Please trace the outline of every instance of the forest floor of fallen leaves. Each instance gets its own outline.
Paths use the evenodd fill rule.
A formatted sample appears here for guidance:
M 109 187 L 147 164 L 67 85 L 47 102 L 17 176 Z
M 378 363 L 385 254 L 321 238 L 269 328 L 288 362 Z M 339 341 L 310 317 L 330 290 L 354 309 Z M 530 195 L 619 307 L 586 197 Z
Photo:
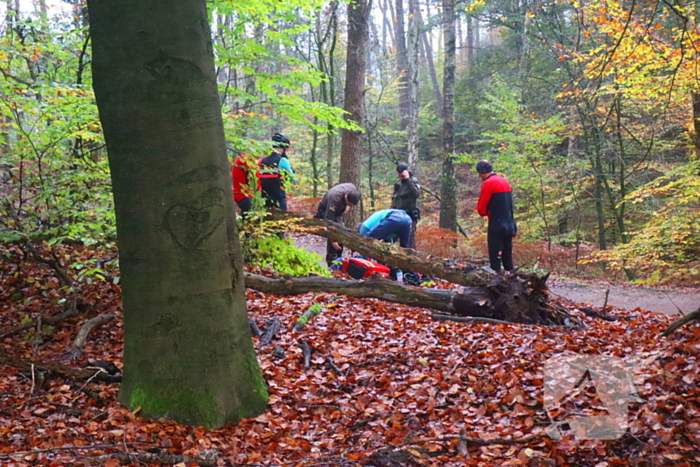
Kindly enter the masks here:
M 690 323 L 668 338 L 660 336 L 674 317 L 649 311 L 608 308 L 615 322 L 586 316 L 574 303 L 552 296 L 552 301 L 570 312 L 582 325 L 576 328 L 435 322 L 428 311 L 370 299 L 355 299 L 329 294 L 310 294 L 294 297 L 279 297 L 247 290 L 248 313 L 262 329 L 274 317 L 282 321 L 283 331 L 266 347 L 253 338 L 271 398 L 266 413 L 214 431 L 167 421 L 145 419 L 117 403 L 118 384 L 73 380 L 0 364 L 0 466 L 116 466 L 120 465 L 323 466 L 687 466 L 700 465 L 700 391 L 698 387 L 700 323 Z M 24 332 L 0 338 L 0 350 L 13 357 L 66 363 L 81 369 L 103 359 L 121 366 L 123 342 L 119 285 L 96 279 L 80 288 L 79 315 L 46 329 L 37 319 L 62 312 L 65 293 L 51 270 L 26 259 L 6 245 L 0 258 L 0 334 L 21 323 L 35 323 Z M 546 363 L 565 353 L 614 358 L 629 364 L 629 376 L 618 393 L 628 411 L 616 439 L 584 439 L 575 418 L 609 425 L 610 403 L 604 403 L 595 367 L 584 373 L 591 378 L 561 378 L 571 389 L 569 397 L 555 405 L 545 404 Z M 66 353 L 84 322 L 104 313 L 116 313 L 117 318 L 92 331 L 76 360 Z M 299 316 L 314 304 L 320 304 L 323 311 L 299 332 L 293 330 Z M 315 349 L 307 369 L 302 358 L 302 342 Z M 85 261 L 105 255 L 82 250 L 73 252 Z M 555 423 L 560 427 L 560 439 L 542 434 Z M 151 459 L 173 454 L 169 463 L 161 464 Z M 631 397 L 633 380 L 638 398 Z

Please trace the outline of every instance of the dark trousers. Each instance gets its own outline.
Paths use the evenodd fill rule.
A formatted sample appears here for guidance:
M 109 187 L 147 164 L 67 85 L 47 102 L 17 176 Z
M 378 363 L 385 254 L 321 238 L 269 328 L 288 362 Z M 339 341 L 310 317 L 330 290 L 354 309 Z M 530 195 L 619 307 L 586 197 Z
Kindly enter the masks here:
M 265 202 L 265 207 L 268 209 L 272 208 L 276 208 L 282 211 L 288 211 L 286 193 L 283 189 L 279 188 L 268 188 L 262 190 L 262 195 Z
M 342 257 L 343 249 L 343 245 L 339 243 L 340 249 L 336 250 L 333 246 L 331 240 L 327 240 L 326 259 L 327 264 L 329 267 L 332 265 L 333 261 Z
M 253 198 L 250 198 L 246 197 L 239 201 L 235 201 L 240 210 L 242 219 L 245 219 L 246 215 L 252 208 L 252 204 Z
M 506 272 L 514 269 L 512 254 L 512 245 L 513 237 L 510 235 L 506 235 L 491 233 L 489 232 L 487 236 L 487 242 L 490 262 L 490 266 L 494 271 L 499 272 L 501 269 L 501 262 Z

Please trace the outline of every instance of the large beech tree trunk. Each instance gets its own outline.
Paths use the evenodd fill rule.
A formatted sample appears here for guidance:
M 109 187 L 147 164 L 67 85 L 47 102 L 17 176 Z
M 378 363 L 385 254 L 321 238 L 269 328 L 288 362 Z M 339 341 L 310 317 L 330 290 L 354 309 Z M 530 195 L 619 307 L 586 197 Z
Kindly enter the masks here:
M 188 424 L 216 427 L 264 412 L 268 398 L 252 342 L 244 297 L 243 267 L 233 211 L 230 170 L 226 155 L 206 4 L 205 0 L 89 0 L 90 26 L 92 36 L 94 87 L 108 150 L 116 209 L 124 317 L 124 377 L 119 399 L 130 408 L 141 408 L 140 415 L 152 418 L 163 417 Z
M 253 274 L 246 274 L 246 286 L 264 293 L 279 295 L 297 295 L 313 292 L 326 292 L 337 293 L 357 298 L 374 298 L 396 303 L 446 312 L 460 316 L 483 317 L 516 323 L 537 324 L 562 324 L 558 316 L 550 313 L 544 305 L 546 299 L 541 289 L 528 289 L 525 283 L 515 276 L 494 276 L 487 286 L 465 287 L 454 289 L 437 289 L 403 286 L 377 275 L 360 281 L 315 277 L 275 279 Z

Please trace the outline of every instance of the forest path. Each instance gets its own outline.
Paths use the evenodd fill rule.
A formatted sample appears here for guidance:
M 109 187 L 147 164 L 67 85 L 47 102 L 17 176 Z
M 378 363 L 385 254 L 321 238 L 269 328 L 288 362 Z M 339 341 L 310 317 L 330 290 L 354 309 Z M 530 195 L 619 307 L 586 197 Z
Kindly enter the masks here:
M 613 283 L 566 279 L 560 279 L 555 276 L 547 281 L 551 295 L 556 298 L 563 298 L 579 304 L 601 308 L 605 302 L 606 290 L 610 289 L 607 305 L 630 310 L 639 309 L 673 315 L 679 314 L 679 309 L 685 314 L 693 311 L 700 307 L 700 288 L 683 288 L 645 287 L 622 283 Z M 326 240 L 320 237 L 309 235 L 293 235 L 296 246 L 318 254 L 325 258 Z M 325 261 L 319 262 L 325 265 Z
M 581 280 L 562 279 L 552 278 L 547 283 L 552 296 L 564 298 L 576 303 L 585 304 L 595 307 L 602 307 L 605 302 L 606 291 L 610 290 L 607 302 L 609 306 L 633 310 L 637 308 L 644 310 L 672 315 L 679 314 L 679 309 L 685 314 L 690 313 L 700 307 L 700 288 L 645 287 L 622 283 L 592 282 Z

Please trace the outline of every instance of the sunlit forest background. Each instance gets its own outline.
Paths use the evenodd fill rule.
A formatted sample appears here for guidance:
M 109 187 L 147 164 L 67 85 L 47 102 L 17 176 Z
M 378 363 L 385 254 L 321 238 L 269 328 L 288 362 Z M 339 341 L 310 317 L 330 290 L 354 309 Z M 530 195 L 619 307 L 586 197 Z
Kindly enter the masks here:
M 700 276 L 700 209 L 700 105 L 698 9 L 696 2 L 564 1 L 532 2 L 527 0 L 436 2 L 365 0 L 370 13 L 361 166 L 364 215 L 388 206 L 397 162 L 408 159 L 424 188 L 418 232 L 437 232 L 441 210 L 455 209 L 455 248 L 476 249 L 484 243 L 484 225 L 474 209 L 480 183 L 472 168 L 477 159 L 489 158 L 514 186 L 519 230 L 519 262 L 532 269 L 558 267 L 568 271 L 652 283 L 696 283 Z M 27 241 L 55 245 L 74 242 L 110 247 L 116 240 L 108 161 L 91 82 L 91 57 L 88 8 L 82 0 L 48 2 L 5 0 L 0 5 L 0 242 Z M 291 162 L 301 182 L 289 190 L 297 206 L 311 205 L 338 180 L 346 82 L 348 30 L 346 4 L 335 1 L 215 1 L 208 2 L 222 108 L 230 160 L 243 153 L 267 155 L 271 133 L 281 131 L 292 140 Z M 454 150 L 444 145 L 447 106 L 454 109 Z M 444 95 L 446 58 L 454 56 L 454 94 Z M 456 207 L 439 202 L 445 188 L 455 188 Z M 429 250 L 431 236 L 423 235 L 418 245 Z M 445 42 L 446 31 L 456 39 Z M 455 16 L 442 14 L 448 7 Z

